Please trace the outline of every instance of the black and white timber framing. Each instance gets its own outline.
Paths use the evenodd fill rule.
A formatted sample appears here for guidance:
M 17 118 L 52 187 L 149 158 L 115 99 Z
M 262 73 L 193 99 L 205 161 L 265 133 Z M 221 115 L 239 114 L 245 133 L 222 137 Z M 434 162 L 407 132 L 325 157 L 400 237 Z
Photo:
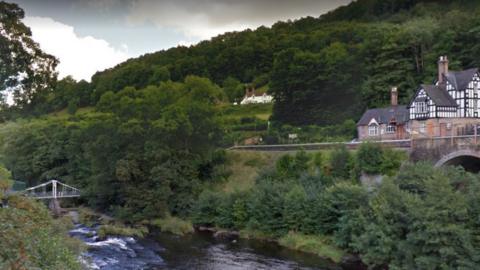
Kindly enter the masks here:
M 424 120 L 434 118 L 479 118 L 480 74 L 477 68 L 453 72 L 448 72 L 448 61 L 446 57 L 439 60 L 445 61 L 447 66 L 443 70 L 439 63 L 439 78 L 434 85 L 421 85 L 408 107 L 409 113 L 409 119 L 414 120 Z

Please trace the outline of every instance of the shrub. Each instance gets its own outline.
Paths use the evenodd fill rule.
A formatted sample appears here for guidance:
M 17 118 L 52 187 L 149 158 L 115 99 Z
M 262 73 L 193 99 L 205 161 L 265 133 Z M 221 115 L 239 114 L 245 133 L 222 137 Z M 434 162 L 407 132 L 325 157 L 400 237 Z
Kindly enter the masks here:
M 337 263 L 340 262 L 344 254 L 344 252 L 335 246 L 327 237 L 311 235 L 305 235 L 297 233 L 290 232 L 284 236 L 279 239 L 279 244 L 288 248 L 314 254 L 324 258 L 328 258 Z
M 166 218 L 160 219 L 156 219 L 151 222 L 151 225 L 158 227 L 162 232 L 166 232 L 181 236 L 195 232 L 192 223 L 175 217 L 167 216 Z
M 326 189 L 321 199 L 321 205 L 316 206 L 323 210 L 320 212 L 324 215 L 320 217 L 320 227 L 323 233 L 333 233 L 337 228 L 338 223 L 341 217 L 352 211 L 359 209 L 362 206 L 368 204 L 368 194 L 365 188 L 362 186 L 345 182 L 340 182 Z
M 376 174 L 381 172 L 382 170 L 383 155 L 383 151 L 380 145 L 366 142 L 368 143 L 362 143 L 358 150 L 356 157 L 356 161 L 361 171 L 370 174 Z
M 332 176 L 344 179 L 348 179 L 350 175 L 351 165 L 351 157 L 350 153 L 345 146 L 346 145 L 341 145 L 331 152 L 330 157 L 330 162 L 331 172 Z
M 9 198 L 9 207 L 0 209 L 0 269 L 50 269 L 54 270 L 73 269 L 81 269 L 77 257 L 82 249 L 77 241 L 71 241 L 64 226 L 56 225 L 48 211 L 42 204 L 26 198 L 14 196 Z
M 193 209 L 192 219 L 195 224 L 209 226 L 215 226 L 215 221 L 219 215 L 218 209 L 218 205 L 220 204 L 221 199 L 221 195 L 217 193 L 207 190 L 206 190 L 200 194 L 198 199 Z

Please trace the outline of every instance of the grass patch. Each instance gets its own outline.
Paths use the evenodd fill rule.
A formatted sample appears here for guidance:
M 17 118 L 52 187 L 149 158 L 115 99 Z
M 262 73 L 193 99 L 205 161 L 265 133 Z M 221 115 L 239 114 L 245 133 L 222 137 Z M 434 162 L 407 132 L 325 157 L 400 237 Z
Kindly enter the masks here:
M 266 153 L 243 151 L 227 151 L 227 161 L 226 170 L 230 172 L 230 176 L 220 189 L 227 193 L 238 191 L 244 191 L 253 187 L 256 179 L 260 171 L 273 167 L 276 161 L 282 154 L 276 153 Z
M 106 238 L 106 237 L 111 235 L 120 236 L 130 236 L 139 238 L 143 238 L 148 232 L 148 231 L 147 227 L 143 226 L 136 227 L 134 228 L 119 224 L 115 224 L 113 225 L 102 225 L 97 229 L 97 233 L 100 238 Z
M 150 224 L 154 226 L 159 228 L 163 232 L 171 233 L 177 235 L 181 235 L 181 236 L 195 232 L 193 226 L 191 222 L 180 219 L 181 218 L 173 217 L 170 216 L 162 219 L 156 219 L 150 222 Z
M 324 258 L 328 258 L 337 263 L 339 263 L 344 254 L 342 250 L 332 244 L 332 241 L 328 237 L 322 236 L 305 235 L 291 232 L 284 236 L 279 239 L 279 244 L 283 246 L 291 249 L 314 254 Z
M 256 117 L 263 120 L 268 120 L 268 119 L 272 113 L 273 104 L 249 104 L 247 105 L 230 105 L 222 107 L 223 117 L 228 118 L 239 119 L 243 117 Z
M 239 231 L 241 239 L 242 238 L 247 239 L 251 239 L 263 241 L 274 241 L 274 236 L 258 230 L 246 229 L 244 229 Z

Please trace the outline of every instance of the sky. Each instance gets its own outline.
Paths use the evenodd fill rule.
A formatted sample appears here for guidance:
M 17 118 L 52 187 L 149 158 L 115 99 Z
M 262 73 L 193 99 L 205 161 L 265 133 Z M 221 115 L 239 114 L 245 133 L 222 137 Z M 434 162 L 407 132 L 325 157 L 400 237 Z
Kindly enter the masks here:
M 24 9 L 26 14 L 24 23 L 31 28 L 34 39 L 44 51 L 57 57 L 61 61 L 57 68 L 60 78 L 70 75 L 77 80 L 84 79 L 88 81 L 94 73 L 114 66 L 129 58 L 181 45 L 188 46 L 228 31 L 240 31 L 248 28 L 253 29 L 263 25 L 269 26 L 278 21 L 292 20 L 307 16 L 317 17 L 339 6 L 347 4 L 352 0 L 151 0 L 10 0 Z

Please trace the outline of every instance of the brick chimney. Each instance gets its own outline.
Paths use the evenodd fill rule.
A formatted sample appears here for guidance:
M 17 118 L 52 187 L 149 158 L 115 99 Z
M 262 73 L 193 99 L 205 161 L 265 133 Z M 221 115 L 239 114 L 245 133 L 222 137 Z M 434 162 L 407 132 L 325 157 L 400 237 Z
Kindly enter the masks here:
M 439 83 L 443 83 L 443 75 L 448 73 L 448 64 L 449 62 L 447 56 L 440 56 L 438 63 L 438 81 Z
M 255 88 L 252 86 L 246 86 L 246 96 L 249 97 L 254 96 L 255 94 Z
M 391 90 L 391 106 L 397 106 L 398 104 L 398 92 L 397 87 L 392 87 Z

